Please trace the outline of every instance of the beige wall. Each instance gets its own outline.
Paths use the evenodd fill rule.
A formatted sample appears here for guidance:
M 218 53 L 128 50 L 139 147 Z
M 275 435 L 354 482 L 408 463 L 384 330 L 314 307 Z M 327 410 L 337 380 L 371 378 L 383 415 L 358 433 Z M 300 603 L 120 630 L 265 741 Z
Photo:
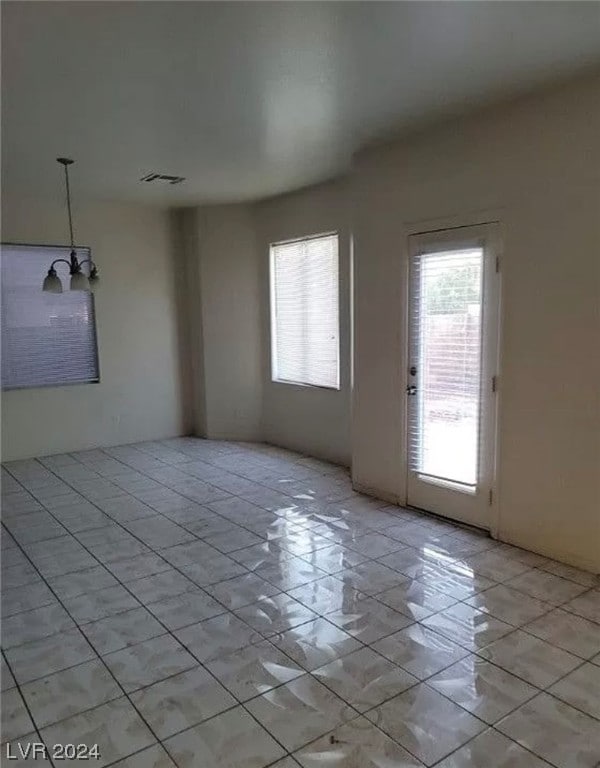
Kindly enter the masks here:
M 189 320 L 193 327 L 192 352 L 194 363 L 194 395 L 197 405 L 195 417 L 195 433 L 213 439 L 261 440 L 261 383 L 260 369 L 262 354 L 260 332 L 260 286 L 254 225 L 250 206 L 240 205 L 205 206 L 181 212 L 187 234 L 188 288 Z
M 187 432 L 187 380 L 185 360 L 181 360 L 177 291 L 167 211 L 136 205 L 97 204 L 77 206 L 75 222 L 78 242 L 91 248 L 100 271 L 102 283 L 95 297 L 101 380 L 99 384 L 17 390 L 2 393 L 2 459 L 6 460 L 177 435 Z M 2 237 L 5 242 L 52 244 L 65 242 L 66 213 L 62 203 L 50 204 L 32 200 L 17 200 L 4 196 L 2 210 Z
M 406 244 L 408 232 L 499 219 L 504 229 L 504 253 L 502 259 L 502 321 L 497 492 L 498 533 L 502 539 L 593 570 L 600 570 L 600 275 L 600 79 L 589 78 L 552 92 L 544 93 L 463 121 L 449 123 L 418 137 L 363 153 L 357 158 L 352 178 L 353 230 L 355 241 L 355 383 L 353 409 L 353 476 L 356 484 L 402 502 L 406 495 L 404 457 L 404 391 L 406 380 L 403 340 L 405 333 Z
M 261 325 L 264 356 L 262 367 L 263 394 L 262 401 L 262 427 L 264 440 L 349 466 L 351 461 L 350 420 L 350 280 L 349 255 L 350 243 L 346 188 L 344 180 L 317 186 L 292 194 L 262 202 L 254 207 L 260 275 Z M 271 243 L 331 231 L 339 232 L 340 297 L 340 391 L 335 390 L 278 383 L 271 380 L 269 293 L 269 247 Z

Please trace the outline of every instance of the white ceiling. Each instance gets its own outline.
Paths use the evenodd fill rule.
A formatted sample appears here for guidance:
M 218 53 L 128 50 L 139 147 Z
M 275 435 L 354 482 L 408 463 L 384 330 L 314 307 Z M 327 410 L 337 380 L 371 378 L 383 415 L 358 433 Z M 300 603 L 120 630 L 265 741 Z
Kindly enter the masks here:
M 360 2 L 2 2 L 2 172 L 5 193 L 50 195 L 61 194 L 57 154 L 76 158 L 72 184 L 77 195 L 175 204 L 253 199 L 283 192 L 331 177 L 347 168 L 352 153 L 363 143 L 389 131 L 406 128 L 544 83 L 600 62 L 600 2 Z M 138 179 L 149 170 L 186 176 L 187 181 L 177 186 L 143 184 Z

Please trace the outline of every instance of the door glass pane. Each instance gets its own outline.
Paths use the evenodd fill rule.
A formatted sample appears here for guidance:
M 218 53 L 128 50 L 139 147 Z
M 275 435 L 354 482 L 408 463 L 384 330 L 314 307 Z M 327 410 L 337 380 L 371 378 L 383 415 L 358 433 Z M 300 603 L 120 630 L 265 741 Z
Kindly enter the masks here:
M 417 368 L 416 395 L 410 398 L 411 425 L 410 446 L 410 468 L 426 478 L 444 480 L 472 487 L 476 486 L 478 470 L 481 372 L 482 290 L 483 249 L 468 249 L 425 254 L 417 257 L 414 264 L 412 335 L 412 348 Z

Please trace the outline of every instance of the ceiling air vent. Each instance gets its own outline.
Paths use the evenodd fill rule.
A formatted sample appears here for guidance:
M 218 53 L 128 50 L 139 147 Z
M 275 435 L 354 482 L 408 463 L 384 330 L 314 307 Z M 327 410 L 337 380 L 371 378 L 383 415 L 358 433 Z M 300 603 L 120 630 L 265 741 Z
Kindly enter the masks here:
M 182 183 L 186 177 L 173 175 L 156 173 L 157 172 L 151 172 L 141 177 L 140 181 L 147 182 L 164 182 L 168 183 L 172 185 Z

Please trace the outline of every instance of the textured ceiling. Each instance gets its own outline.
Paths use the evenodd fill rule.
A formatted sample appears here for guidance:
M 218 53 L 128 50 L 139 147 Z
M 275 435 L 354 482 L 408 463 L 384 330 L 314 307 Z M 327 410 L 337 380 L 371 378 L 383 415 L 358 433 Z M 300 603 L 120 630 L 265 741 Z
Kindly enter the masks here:
M 257 199 L 321 181 L 345 170 L 355 149 L 375 137 L 468 109 L 594 65 L 600 58 L 600 3 L 594 2 L 370 2 L 2 2 L 2 171 L 5 194 L 57 195 L 61 178 L 54 158 L 62 153 L 77 159 L 72 183 L 77 195 L 172 204 Z M 150 171 L 186 176 L 180 185 L 144 184 L 138 179 Z

